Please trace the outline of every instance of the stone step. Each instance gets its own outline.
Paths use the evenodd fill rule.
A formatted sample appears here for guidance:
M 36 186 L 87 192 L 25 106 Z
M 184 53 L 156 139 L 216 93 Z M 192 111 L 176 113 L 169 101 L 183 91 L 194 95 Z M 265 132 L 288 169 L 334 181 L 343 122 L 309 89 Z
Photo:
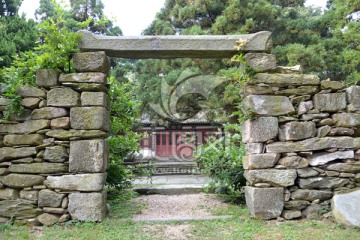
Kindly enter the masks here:
M 192 161 L 156 161 L 158 162 L 153 162 L 152 164 L 154 171 L 153 175 L 174 175 L 172 174 L 179 175 L 200 174 L 200 170 L 197 166 L 196 162 Z M 146 164 L 150 164 L 147 162 L 141 162 L 139 163 Z M 136 165 L 137 163 L 136 162 L 131 164 L 132 165 Z
M 230 219 L 234 216 L 228 215 L 220 215 L 218 216 L 212 216 L 194 217 L 190 217 L 192 216 L 186 217 L 188 216 L 180 217 L 176 217 L 158 218 L 153 218 L 135 219 L 126 219 L 129 220 L 137 222 L 163 222 L 182 221 L 202 221 L 221 220 Z
M 152 194 L 171 195 L 192 194 L 194 194 L 199 193 L 203 191 L 204 185 L 202 184 L 177 184 L 175 185 L 161 185 L 155 186 L 157 185 L 149 186 L 141 186 L 135 187 L 134 186 L 133 191 L 137 192 L 140 194 Z

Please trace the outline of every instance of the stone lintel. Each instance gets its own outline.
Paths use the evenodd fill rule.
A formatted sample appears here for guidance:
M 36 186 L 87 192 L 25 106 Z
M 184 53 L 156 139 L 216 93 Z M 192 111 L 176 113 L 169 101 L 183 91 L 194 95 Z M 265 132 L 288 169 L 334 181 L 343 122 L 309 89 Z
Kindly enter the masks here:
M 133 37 L 129 36 L 116 37 L 112 36 L 101 36 L 95 35 L 87 31 L 78 31 L 82 36 L 80 43 L 80 47 L 82 51 L 105 51 L 107 56 L 111 57 L 132 58 L 130 59 L 145 58 L 184 58 L 188 57 L 195 58 L 226 58 L 231 57 L 238 52 L 236 48 L 236 42 L 239 40 L 247 40 L 248 42 L 243 50 L 246 52 L 252 51 L 259 52 L 270 52 L 272 45 L 271 32 L 265 31 L 252 34 L 238 35 L 197 36 L 137 36 Z

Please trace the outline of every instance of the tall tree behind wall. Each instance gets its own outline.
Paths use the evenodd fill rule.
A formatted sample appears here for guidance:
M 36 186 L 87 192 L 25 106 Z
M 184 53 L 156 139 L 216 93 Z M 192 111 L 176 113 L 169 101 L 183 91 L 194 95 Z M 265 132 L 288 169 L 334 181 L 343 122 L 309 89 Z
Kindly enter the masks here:
M 24 15 L 20 17 L 18 13 L 19 8 L 22 2 L 21 0 L 0 0 L 0 64 L 0 68 L 10 66 L 13 59 L 14 55 L 22 51 L 26 51 L 31 49 L 35 46 L 37 39 L 37 35 L 34 20 L 26 20 Z

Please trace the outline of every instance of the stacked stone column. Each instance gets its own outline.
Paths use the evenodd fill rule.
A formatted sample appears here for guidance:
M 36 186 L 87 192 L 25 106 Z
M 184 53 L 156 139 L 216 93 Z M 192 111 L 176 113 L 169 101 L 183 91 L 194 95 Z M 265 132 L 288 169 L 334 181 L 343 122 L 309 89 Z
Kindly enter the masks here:
M 332 81 L 320 81 L 316 76 L 302 74 L 300 68 L 294 68 L 274 67 L 273 57 L 267 57 L 263 54 L 253 54 L 249 65 L 256 66 L 261 63 L 264 72 L 255 74 L 245 88 L 243 104 L 249 113 L 255 117 L 246 121 L 243 126 L 243 141 L 246 145 L 247 154 L 243 161 L 247 183 L 245 190 L 246 200 L 251 215 L 263 219 L 271 219 L 279 217 L 290 219 L 313 216 L 330 210 L 331 198 L 337 193 L 360 188 L 360 87 L 352 87 L 344 89 L 340 82 Z
M 22 104 L 26 111 L 20 116 L 12 116 L 10 121 L 3 121 L 0 126 L 0 222 L 5 222 L 13 218 L 16 224 L 23 225 L 49 225 L 70 220 L 93 221 L 102 221 L 106 216 L 106 193 L 104 189 L 109 150 L 105 139 L 109 128 L 109 99 L 107 93 L 107 76 L 109 69 L 109 60 L 104 52 L 74 54 L 74 66 L 77 72 L 72 74 L 59 74 L 53 70 L 38 69 L 36 79 L 37 87 L 23 87 L 16 92 L 22 97 Z M 4 111 L 8 100 L 0 97 L 0 111 Z

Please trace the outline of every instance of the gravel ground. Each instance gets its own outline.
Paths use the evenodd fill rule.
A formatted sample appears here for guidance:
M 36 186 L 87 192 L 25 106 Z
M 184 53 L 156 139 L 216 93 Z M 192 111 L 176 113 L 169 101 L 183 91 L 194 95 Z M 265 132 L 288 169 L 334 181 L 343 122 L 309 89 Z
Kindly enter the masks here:
M 218 208 L 223 208 L 228 205 L 225 203 L 215 195 L 202 193 L 197 194 L 171 195 L 144 195 L 134 199 L 131 201 L 142 202 L 147 206 L 146 209 L 142 210 L 141 214 L 135 215 L 133 218 L 137 220 L 145 220 L 151 218 L 159 218 L 182 217 L 198 217 L 209 216 L 213 215 L 211 210 Z

